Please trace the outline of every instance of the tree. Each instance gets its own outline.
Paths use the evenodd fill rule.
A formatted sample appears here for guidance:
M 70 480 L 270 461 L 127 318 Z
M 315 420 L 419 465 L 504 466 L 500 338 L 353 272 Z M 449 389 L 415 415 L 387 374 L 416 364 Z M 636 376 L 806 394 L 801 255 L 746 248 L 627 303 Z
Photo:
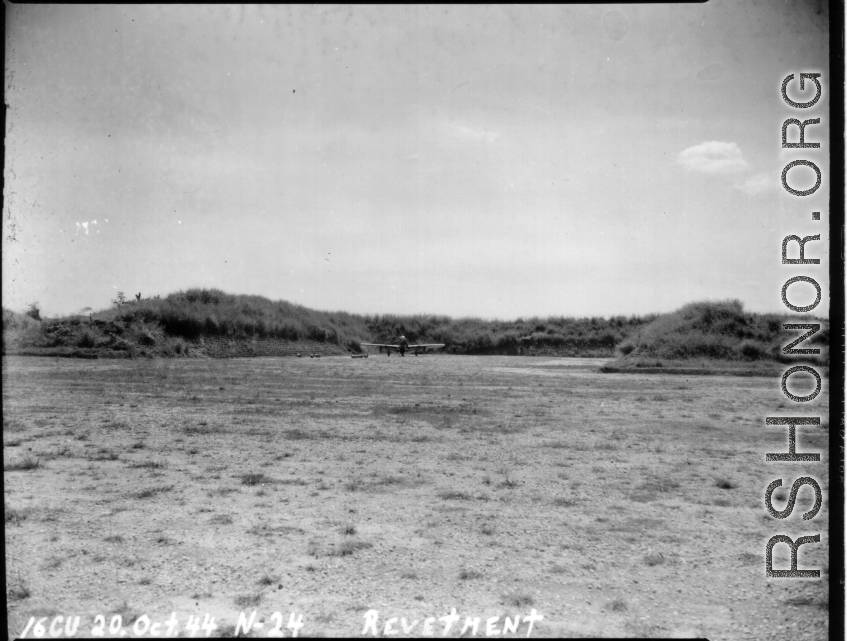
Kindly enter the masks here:
M 117 297 L 110 302 L 115 307 L 121 307 L 126 301 L 126 297 L 123 291 L 119 291 L 116 296 Z
M 39 303 L 36 301 L 29 304 L 27 311 L 24 313 L 28 316 L 34 319 L 39 321 L 41 320 Z

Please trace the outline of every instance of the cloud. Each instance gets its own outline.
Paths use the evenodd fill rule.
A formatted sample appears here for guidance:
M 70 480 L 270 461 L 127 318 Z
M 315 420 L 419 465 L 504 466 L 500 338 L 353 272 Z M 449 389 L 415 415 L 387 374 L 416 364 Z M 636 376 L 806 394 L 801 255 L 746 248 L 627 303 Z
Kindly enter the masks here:
M 484 129 L 475 129 L 461 125 L 452 125 L 452 135 L 458 139 L 484 142 L 491 144 L 499 138 L 500 134 L 495 132 L 488 131 Z
M 754 196 L 763 194 L 773 189 L 778 180 L 775 175 L 763 172 L 760 172 L 750 177 L 741 184 L 736 185 L 736 188 L 748 195 Z
M 682 151 L 677 158 L 677 162 L 689 170 L 712 174 L 725 173 L 736 173 L 748 169 L 748 163 L 743 159 L 741 151 L 736 143 L 730 142 L 709 141 L 688 148 Z

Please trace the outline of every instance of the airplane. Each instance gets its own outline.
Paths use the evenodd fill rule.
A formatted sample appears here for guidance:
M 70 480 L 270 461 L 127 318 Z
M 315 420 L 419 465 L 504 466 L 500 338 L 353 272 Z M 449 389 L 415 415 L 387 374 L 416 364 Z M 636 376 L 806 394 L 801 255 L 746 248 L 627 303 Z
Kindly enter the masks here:
M 400 355 L 404 357 L 406 350 L 414 350 L 415 357 L 420 353 L 425 353 L 431 349 L 443 348 L 446 344 L 409 344 L 405 337 L 401 335 L 398 344 L 377 344 L 361 343 L 361 347 L 378 347 L 381 354 L 384 348 L 390 357 L 392 350 L 399 351 Z

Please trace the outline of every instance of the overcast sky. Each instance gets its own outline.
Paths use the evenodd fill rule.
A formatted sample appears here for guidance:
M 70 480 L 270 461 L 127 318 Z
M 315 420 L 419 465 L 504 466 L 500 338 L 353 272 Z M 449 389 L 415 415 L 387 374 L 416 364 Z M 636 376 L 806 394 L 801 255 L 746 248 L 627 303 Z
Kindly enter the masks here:
M 788 234 L 828 236 L 828 18 L 826 2 L 769 1 L 680 5 L 297 7 L 8 5 L 6 48 L 7 137 L 3 223 L 3 306 L 21 310 L 36 300 L 47 315 L 107 307 L 118 291 L 146 296 L 205 286 L 288 301 L 319 309 L 371 313 L 428 313 L 495 318 L 541 315 L 607 315 L 670 311 L 693 300 L 739 298 L 751 311 L 784 311 L 779 288 L 791 275 L 813 275 L 824 287 L 824 300 L 814 312 L 828 314 L 828 254 L 823 242 L 807 244 L 807 257 L 822 257 L 822 266 L 781 266 L 781 239 Z M 780 99 L 782 78 L 803 72 L 822 72 L 824 92 L 815 108 L 793 110 Z M 815 161 L 823 173 L 822 187 L 809 197 L 790 196 L 779 184 L 783 166 L 799 158 Z M 806 141 L 823 141 L 821 149 L 781 150 L 781 124 L 786 117 L 823 119 L 807 129 Z M 797 189 L 813 186 L 814 172 L 799 166 L 789 176 Z M 791 287 L 794 304 L 810 304 L 815 293 L 801 285 Z M 798 102 L 815 95 L 794 83 L 789 91 Z

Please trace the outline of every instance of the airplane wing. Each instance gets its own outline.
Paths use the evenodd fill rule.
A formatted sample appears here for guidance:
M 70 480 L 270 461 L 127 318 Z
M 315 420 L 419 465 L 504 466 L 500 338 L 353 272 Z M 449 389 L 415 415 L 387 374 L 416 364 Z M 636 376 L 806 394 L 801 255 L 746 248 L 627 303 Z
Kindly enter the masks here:
M 385 344 L 376 344 L 364 343 L 360 343 L 360 346 L 365 347 L 373 347 L 390 348 L 394 349 L 399 350 L 399 345 Z
M 443 347 L 446 345 L 444 344 L 415 344 L 407 346 L 410 349 L 420 348 L 424 348 L 433 349 Z

